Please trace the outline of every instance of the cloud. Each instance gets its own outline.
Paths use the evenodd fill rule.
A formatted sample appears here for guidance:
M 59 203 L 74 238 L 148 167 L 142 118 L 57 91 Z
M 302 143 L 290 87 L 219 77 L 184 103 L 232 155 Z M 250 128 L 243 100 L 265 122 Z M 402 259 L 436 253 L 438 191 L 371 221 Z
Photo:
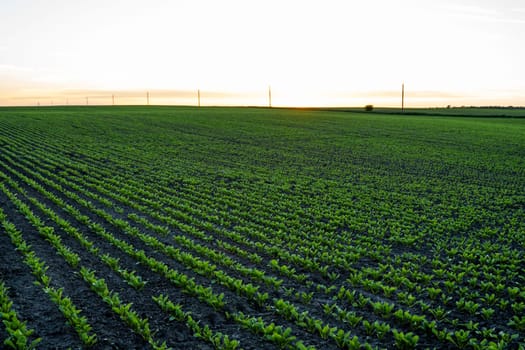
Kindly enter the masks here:
M 484 16 L 496 16 L 501 14 L 500 11 L 479 6 L 467 5 L 462 5 L 456 4 L 454 5 L 450 5 L 449 4 L 448 9 L 456 13 L 461 14 L 469 15 Z
M 447 5 L 443 5 L 443 9 L 451 16 L 483 22 L 493 23 L 514 24 L 525 24 L 525 20 L 522 15 L 525 14 L 525 8 L 521 8 L 507 9 L 503 10 L 486 7 L 471 5 L 465 5 L 449 4 Z
M 405 97 L 409 98 L 424 99 L 458 99 L 468 97 L 464 94 L 453 93 L 449 92 L 439 91 L 415 91 L 405 90 Z M 392 90 L 385 90 L 383 91 L 379 91 L 357 92 L 345 94 L 345 96 L 349 97 L 364 98 L 362 97 L 375 98 L 401 98 L 401 90 L 396 91 Z
M 86 89 L 40 88 L 33 86 L 29 87 L 25 86 L 20 86 L 2 87 L 0 84 L 0 106 L 11 105 L 83 105 L 88 104 L 92 105 L 131 104 L 146 104 L 146 95 L 149 91 L 149 102 L 152 104 L 164 104 L 168 105 L 189 104 L 195 104 L 197 101 L 197 89 L 193 90 L 181 90 L 159 89 L 146 91 L 130 90 Z M 233 105 L 237 104 L 242 105 L 256 105 L 260 103 L 257 94 L 249 92 L 231 92 L 211 91 L 201 90 L 201 100 L 204 105 Z
M 0 73 L 12 73 L 29 72 L 33 70 L 31 68 L 14 65 L 8 64 L 0 64 Z M 1 52 L 1 48 L 0 46 L 0 50 Z
M 115 90 L 83 89 L 67 89 L 56 93 L 63 96 L 83 98 L 85 97 L 100 98 L 110 98 L 113 96 L 121 98 L 141 98 L 146 97 L 146 94 L 149 93 L 150 98 L 164 98 L 168 99 L 179 98 L 194 98 L 197 94 L 197 89 L 193 90 L 172 90 L 168 89 L 136 90 Z M 254 96 L 256 94 L 249 92 L 226 92 L 201 90 L 200 93 L 202 97 L 215 98 L 223 98 L 246 97 Z
M 408 91 L 404 94 L 406 95 L 414 98 L 429 99 L 445 99 L 443 98 L 449 99 L 464 98 L 468 96 L 467 95 L 440 91 Z

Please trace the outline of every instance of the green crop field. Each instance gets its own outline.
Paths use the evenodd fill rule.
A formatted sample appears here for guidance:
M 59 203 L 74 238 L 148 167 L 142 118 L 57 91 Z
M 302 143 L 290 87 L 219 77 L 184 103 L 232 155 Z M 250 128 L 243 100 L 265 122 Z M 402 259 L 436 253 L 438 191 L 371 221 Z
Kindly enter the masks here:
M 387 114 L 334 110 L 243 108 L 141 107 L 88 107 L 0 108 L 0 344 L 8 348 L 177 349 L 519 349 L 525 348 L 525 119 L 521 110 L 512 111 L 513 118 L 503 118 L 504 113 L 483 111 L 483 117 Z

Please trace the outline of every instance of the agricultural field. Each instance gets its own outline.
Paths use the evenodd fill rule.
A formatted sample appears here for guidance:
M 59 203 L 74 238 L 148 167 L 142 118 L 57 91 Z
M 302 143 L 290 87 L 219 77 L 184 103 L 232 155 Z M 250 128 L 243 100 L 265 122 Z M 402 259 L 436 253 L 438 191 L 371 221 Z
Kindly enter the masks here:
M 487 107 L 452 107 L 450 108 L 408 108 L 403 112 L 398 108 L 378 108 L 374 110 L 377 112 L 387 114 L 403 115 L 436 116 L 469 117 L 505 118 L 521 118 L 525 117 L 525 107 L 505 107 L 501 108 Z M 351 108 L 333 108 L 330 110 L 348 111 L 357 112 L 363 109 Z
M 292 109 L 159 107 L 54 107 L 46 108 L 0 108 L 0 345 L 6 348 L 185 349 L 524 349 L 525 341 L 525 118 L 428 116 Z

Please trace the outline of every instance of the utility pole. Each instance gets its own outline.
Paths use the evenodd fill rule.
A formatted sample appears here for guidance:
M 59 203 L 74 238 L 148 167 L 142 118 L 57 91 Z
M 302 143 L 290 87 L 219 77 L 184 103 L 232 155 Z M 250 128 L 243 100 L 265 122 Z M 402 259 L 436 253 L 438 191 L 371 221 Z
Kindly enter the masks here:
M 402 112 L 404 112 L 404 82 L 402 85 Z
M 112 104 L 114 107 L 115 103 L 115 98 L 113 93 L 112 98 Z
M 86 97 L 86 105 L 89 105 L 89 97 Z
M 269 104 L 269 108 L 272 108 L 272 99 L 271 90 L 271 86 L 269 86 L 268 89 L 268 94 Z
M 149 90 L 147 93 L 147 105 L 149 105 Z
M 198 97 L 197 95 L 198 99 L 198 107 L 202 106 L 201 105 L 200 96 L 200 89 L 198 89 L 197 93 Z

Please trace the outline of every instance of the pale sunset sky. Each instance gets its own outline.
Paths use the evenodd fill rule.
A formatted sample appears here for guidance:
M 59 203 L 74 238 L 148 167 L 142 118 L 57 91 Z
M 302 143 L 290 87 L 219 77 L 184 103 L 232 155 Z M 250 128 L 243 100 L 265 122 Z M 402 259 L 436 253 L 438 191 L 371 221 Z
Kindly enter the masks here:
M 221 1 L 209 0 L 0 0 L 0 106 L 15 105 L 112 104 L 114 95 L 116 104 L 146 104 L 146 91 L 150 91 L 150 104 L 197 104 L 197 89 L 201 90 L 202 105 L 268 105 L 268 86 L 271 86 L 273 106 L 400 106 L 401 83 L 405 84 L 407 106 L 525 105 L 525 0 L 397 0 L 225 0 Z

